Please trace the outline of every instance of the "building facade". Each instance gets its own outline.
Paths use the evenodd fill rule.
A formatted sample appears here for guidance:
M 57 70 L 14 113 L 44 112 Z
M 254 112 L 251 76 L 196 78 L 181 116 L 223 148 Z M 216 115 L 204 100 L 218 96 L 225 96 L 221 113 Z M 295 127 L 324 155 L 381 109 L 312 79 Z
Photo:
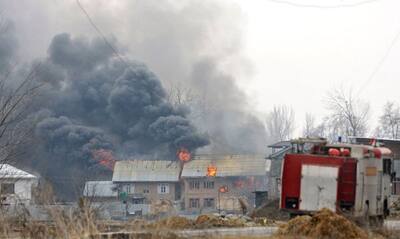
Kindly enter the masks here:
M 199 213 L 217 211 L 222 211 L 234 213 L 242 213 L 255 207 L 255 192 L 266 191 L 266 175 L 268 170 L 266 161 L 263 156 L 251 155 L 200 155 L 184 165 L 181 178 L 182 184 L 182 201 L 184 206 L 184 210 L 190 213 Z
M 34 187 L 36 187 L 38 183 L 38 177 L 25 171 L 19 169 L 8 164 L 0 164 L 0 204 L 5 205 L 10 205 L 21 204 L 28 205 L 33 203 L 33 198 L 32 194 Z
M 167 213 L 176 210 L 176 201 L 180 199 L 180 189 L 179 176 L 181 169 L 180 162 L 175 161 L 157 160 L 128 160 L 124 161 L 119 161 L 115 164 L 112 182 L 115 184 L 116 189 L 119 200 L 127 204 L 129 209 L 128 213 L 137 214 L 150 214 Z

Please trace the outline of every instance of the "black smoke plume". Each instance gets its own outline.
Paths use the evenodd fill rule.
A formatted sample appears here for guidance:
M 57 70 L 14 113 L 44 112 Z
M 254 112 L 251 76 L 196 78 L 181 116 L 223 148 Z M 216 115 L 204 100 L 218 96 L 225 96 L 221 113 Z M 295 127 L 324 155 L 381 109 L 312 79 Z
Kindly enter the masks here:
M 108 46 L 98 39 L 74 38 L 65 33 L 54 37 L 50 45 L 47 58 L 41 60 L 41 67 L 37 79 L 45 83 L 45 89 L 42 90 L 40 102 L 37 103 L 37 111 L 30 116 L 36 123 L 35 136 L 40 144 L 35 150 L 37 158 L 34 162 L 40 172 L 62 188 L 63 198 L 69 198 L 67 194 L 72 192 L 74 183 L 70 183 L 67 179 L 80 178 L 76 184 L 93 177 L 87 174 L 95 174 L 104 175 L 105 168 L 101 167 L 95 159 L 94 154 L 95 150 L 110 150 L 118 160 L 127 157 L 149 157 L 155 159 L 175 160 L 177 149 L 183 147 L 191 151 L 208 144 L 208 140 L 206 136 L 199 133 L 187 118 L 188 110 L 182 106 L 176 107 L 167 101 L 166 93 L 159 79 L 145 65 L 114 57 L 113 53 Z
M 15 52 L 17 47 L 17 42 L 15 32 L 15 28 L 12 22 L 4 18 L 0 15 L 0 73 L 5 74 L 6 74 L 10 71 L 10 67 L 12 66 L 15 56 Z
M 169 102 L 173 101 L 173 115 L 167 116 L 162 114 L 172 106 L 164 101 L 156 107 L 143 107 L 139 110 L 146 113 L 145 121 L 130 111 L 120 111 L 115 106 L 130 107 L 119 103 L 124 97 L 122 90 L 131 91 L 140 82 L 125 83 L 122 77 L 127 67 L 115 58 L 112 52 L 98 39 L 88 40 L 58 35 L 57 45 L 54 38 L 51 48 L 47 46 L 55 34 L 65 30 L 76 36 L 96 34 L 84 17 L 74 1 L 61 1 L 44 0 L 40 1 L 24 1 L 24 9 L 18 1 L 0 1 L 0 7 L 13 20 L 18 31 L 17 39 L 21 48 L 20 54 L 23 60 L 39 58 L 48 49 L 48 59 L 42 64 L 41 81 L 47 83 L 47 88 L 37 110 L 45 108 L 49 110 L 51 117 L 67 116 L 73 125 L 86 126 L 103 132 L 104 140 L 110 143 L 110 150 L 121 155 L 142 155 L 146 153 L 161 155 L 182 144 L 189 146 L 203 140 L 196 140 L 199 136 L 193 137 L 186 134 L 194 126 L 201 132 L 206 132 L 210 140 L 210 145 L 197 149 L 198 153 L 264 153 L 266 142 L 264 124 L 256 117 L 248 98 L 235 83 L 251 80 L 252 66 L 243 51 L 244 40 L 243 35 L 246 18 L 239 6 L 231 1 L 196 0 L 190 1 L 160 1 L 154 0 L 132 1 L 118 1 L 118 7 L 108 1 L 82 1 L 84 6 L 100 29 L 111 39 L 108 35 L 115 35 L 123 46 L 116 45 L 116 41 L 111 43 L 120 49 L 129 49 L 129 53 L 122 51 L 122 55 L 129 55 L 145 63 L 162 81 Z M 52 156 L 43 156 L 27 157 L 27 161 L 43 162 L 35 168 L 46 167 Z M 40 139 L 35 148 L 36 156 L 47 152 Z M 155 136 L 174 123 L 179 124 L 174 130 L 163 132 L 162 136 L 155 141 Z M 146 99 L 156 102 L 158 98 L 149 93 Z M 178 131 L 183 134 L 168 143 L 161 143 L 176 136 Z M 132 63 L 138 71 L 142 64 Z M 33 20 L 18 16 L 34 16 Z M 39 122 L 42 117 L 32 117 Z M 112 101 L 110 96 L 114 88 Z M 140 142 L 134 137 L 141 137 Z M 187 117 L 193 125 L 188 122 Z

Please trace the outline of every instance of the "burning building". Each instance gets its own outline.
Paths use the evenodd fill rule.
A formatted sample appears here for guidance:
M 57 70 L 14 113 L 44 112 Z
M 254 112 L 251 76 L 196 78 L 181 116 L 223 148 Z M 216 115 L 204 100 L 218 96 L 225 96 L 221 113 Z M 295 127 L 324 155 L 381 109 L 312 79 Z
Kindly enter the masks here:
M 194 213 L 222 211 L 233 213 L 241 213 L 255 207 L 256 201 L 265 203 L 267 191 L 267 172 L 269 168 L 269 162 L 261 155 L 197 155 L 193 156 L 185 153 L 184 159 L 172 161 L 162 160 L 125 160 L 115 162 L 112 182 L 87 182 L 85 192 L 89 193 L 98 187 L 100 192 L 94 192 L 93 196 L 103 197 L 103 201 L 109 201 L 110 197 L 116 201 L 125 204 L 127 215 L 141 215 L 177 212 L 186 213 Z M 262 198 L 258 198 L 261 194 Z
M 246 206 L 246 210 L 254 208 L 255 202 L 255 192 L 266 192 L 268 164 L 264 156 L 250 155 L 197 155 L 189 162 L 184 164 L 181 177 L 182 187 L 182 200 L 186 211 L 194 213 L 221 210 L 229 212 L 242 212 Z
M 146 214 L 155 212 L 158 210 L 157 205 L 163 202 L 172 206 L 173 202 L 180 199 L 180 190 L 179 175 L 181 171 L 181 165 L 179 161 L 153 160 L 128 160 L 116 162 L 112 180 L 117 189 L 119 199 L 130 205 L 129 207 L 131 211 L 142 214 Z

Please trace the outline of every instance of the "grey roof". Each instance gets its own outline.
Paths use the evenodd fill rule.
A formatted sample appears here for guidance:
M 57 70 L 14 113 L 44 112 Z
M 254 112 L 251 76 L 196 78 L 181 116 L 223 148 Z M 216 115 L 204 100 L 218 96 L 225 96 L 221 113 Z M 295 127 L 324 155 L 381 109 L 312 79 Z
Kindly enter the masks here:
M 288 147 L 284 148 L 273 153 L 268 156 L 269 159 L 283 159 L 283 157 L 287 154 L 285 153 L 289 153 L 292 149 L 291 147 Z
M 83 194 L 83 195 L 87 197 L 116 197 L 117 195 L 116 185 L 111 181 L 89 181 L 85 183 L 85 186 Z
M 289 141 L 280 141 L 275 143 L 267 146 L 270 148 L 278 148 L 287 147 L 291 147 L 291 142 Z
M 361 143 L 370 143 L 370 141 L 374 139 L 379 142 L 387 142 L 400 143 L 400 139 L 381 138 L 367 137 L 363 137 L 351 136 L 348 138 L 356 140 L 356 142 Z
M 269 165 L 267 161 L 263 155 L 199 155 L 195 156 L 193 160 L 185 164 L 182 173 L 182 177 L 203 177 L 207 175 L 207 168 L 210 166 L 215 166 L 217 169 L 216 177 L 237 176 L 265 176 L 268 169 Z
M 179 161 L 155 160 L 125 160 L 123 161 L 117 161 L 114 167 L 114 171 L 112 181 L 117 182 L 175 182 L 179 181 L 180 165 Z
M 4 178 L 21 179 L 33 179 L 37 178 L 36 176 L 27 172 L 17 168 L 8 164 L 0 164 L 0 178 Z

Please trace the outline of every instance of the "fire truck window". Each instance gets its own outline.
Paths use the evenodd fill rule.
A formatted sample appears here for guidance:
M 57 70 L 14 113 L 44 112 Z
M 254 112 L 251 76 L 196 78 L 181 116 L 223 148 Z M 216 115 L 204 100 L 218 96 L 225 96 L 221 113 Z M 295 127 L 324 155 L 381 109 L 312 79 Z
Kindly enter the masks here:
M 386 158 L 384 158 L 383 161 L 383 173 L 386 174 L 390 174 L 391 172 L 391 160 Z

